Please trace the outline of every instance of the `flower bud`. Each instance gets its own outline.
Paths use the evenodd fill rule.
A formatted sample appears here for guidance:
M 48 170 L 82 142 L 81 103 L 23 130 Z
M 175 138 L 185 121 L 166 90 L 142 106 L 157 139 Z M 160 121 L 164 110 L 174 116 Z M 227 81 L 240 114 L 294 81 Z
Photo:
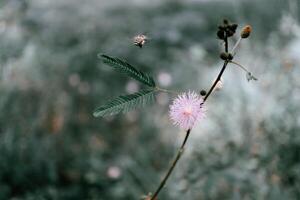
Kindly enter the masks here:
M 206 91 L 205 90 L 201 90 L 200 93 L 201 96 L 205 96 L 206 95 Z
M 220 58 L 223 60 L 227 60 L 227 53 L 223 52 L 220 54 Z
M 220 58 L 223 60 L 232 60 L 233 59 L 233 55 L 229 53 L 223 52 L 220 54 Z
M 246 25 L 242 30 L 241 34 L 241 38 L 248 38 L 252 30 L 252 27 L 250 25 Z

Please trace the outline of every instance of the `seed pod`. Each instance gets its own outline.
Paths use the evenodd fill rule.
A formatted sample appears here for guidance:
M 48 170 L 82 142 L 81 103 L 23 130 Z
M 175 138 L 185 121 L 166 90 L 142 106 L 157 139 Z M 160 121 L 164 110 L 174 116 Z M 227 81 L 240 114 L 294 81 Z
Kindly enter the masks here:
M 238 24 L 232 24 L 230 27 L 231 30 L 235 32 L 238 26 Z
M 227 60 L 228 54 L 229 53 L 223 52 L 220 54 L 220 58 L 223 60 Z
M 252 30 L 252 27 L 249 25 L 247 25 L 242 29 L 241 34 L 241 38 L 245 38 L 244 39 L 249 37 Z
M 218 38 L 222 40 L 224 39 L 224 31 L 223 30 L 219 30 L 217 33 Z
M 228 60 L 232 60 L 233 59 L 233 55 L 230 53 L 228 53 L 227 58 Z
M 230 53 L 223 52 L 220 54 L 220 58 L 223 60 L 229 60 L 229 61 L 233 59 L 233 55 Z
M 230 28 L 227 32 L 227 36 L 230 37 L 234 35 L 235 31 L 232 31 Z

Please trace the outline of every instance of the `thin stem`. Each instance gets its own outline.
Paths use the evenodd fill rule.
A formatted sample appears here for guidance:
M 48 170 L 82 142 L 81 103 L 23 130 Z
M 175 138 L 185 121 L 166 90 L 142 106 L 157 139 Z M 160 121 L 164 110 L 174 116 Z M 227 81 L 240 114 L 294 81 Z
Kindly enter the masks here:
M 249 71 L 244 67 L 240 64 L 234 61 L 230 61 L 230 63 L 234 64 L 242 69 L 246 72 L 249 73 Z
M 154 200 L 157 196 L 161 190 L 164 186 L 166 182 L 171 174 L 177 163 L 184 151 L 184 148 L 188 138 L 190 134 L 191 129 L 189 129 L 188 131 L 187 129 L 186 135 L 182 144 L 178 151 L 176 156 L 172 163 L 171 167 L 169 169 L 164 178 L 161 182 L 159 186 L 154 194 L 151 198 L 151 200 Z
M 241 41 L 242 38 L 240 36 L 238 40 L 232 49 L 231 52 L 232 56 L 233 55 L 235 54 L 235 50 L 238 46 Z

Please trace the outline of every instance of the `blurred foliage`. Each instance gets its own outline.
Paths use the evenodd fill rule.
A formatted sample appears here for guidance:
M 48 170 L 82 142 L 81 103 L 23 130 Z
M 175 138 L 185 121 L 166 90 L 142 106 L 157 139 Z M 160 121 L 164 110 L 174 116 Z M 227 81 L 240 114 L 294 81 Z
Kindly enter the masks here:
M 236 58 L 244 62 L 258 78 L 258 82 L 249 84 L 241 73 L 232 67 L 226 71 L 224 89 L 214 95 L 209 104 L 208 119 L 194 131 L 187 150 L 161 195 L 162 199 L 299 199 L 300 195 L 299 110 L 299 57 L 293 56 L 299 47 L 292 44 L 300 44 L 298 8 L 300 4 L 298 0 L 210 1 L 174 1 L 142 3 L 120 1 L 74 0 L 64 1 L 10 0 L 0 2 L 0 63 L 1 71 L 0 102 L 0 199 L 73 199 L 121 199 L 135 199 L 154 190 L 173 156 L 179 140 L 176 136 L 177 131 L 168 120 L 167 112 L 169 97 L 157 95 L 157 104 L 144 109 L 117 116 L 97 119 L 92 116 L 93 109 L 117 95 L 135 92 L 142 86 L 111 70 L 96 57 L 99 52 L 123 58 L 140 69 L 155 76 L 157 81 L 163 72 L 172 76 L 172 87 L 179 90 L 208 88 L 215 75 L 220 63 L 218 57 L 220 47 L 215 32 L 220 21 L 225 17 L 242 25 L 248 23 L 253 26 L 254 33 L 242 46 Z M 145 32 L 151 39 L 141 50 L 132 44 L 131 36 Z

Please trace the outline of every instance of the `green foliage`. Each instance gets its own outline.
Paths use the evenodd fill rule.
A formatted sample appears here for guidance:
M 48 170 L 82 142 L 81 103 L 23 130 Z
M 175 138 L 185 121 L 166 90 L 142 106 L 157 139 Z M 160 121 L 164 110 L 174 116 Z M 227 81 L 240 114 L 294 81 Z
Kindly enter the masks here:
M 116 98 L 101 106 L 95 110 L 93 114 L 96 118 L 101 116 L 117 114 L 121 112 L 127 112 L 141 106 L 143 106 L 153 101 L 154 97 L 154 94 L 155 90 L 149 89 L 147 90 L 143 90 L 133 94 L 123 96 L 123 95 Z
M 137 107 L 143 106 L 154 100 L 154 94 L 155 90 L 153 89 L 156 85 L 152 77 L 136 69 L 132 66 L 126 62 L 118 58 L 112 57 L 105 55 L 101 55 L 98 57 L 102 58 L 104 63 L 112 67 L 117 71 L 123 73 L 136 80 L 148 86 L 152 87 L 152 89 L 148 89 L 128 95 L 123 95 L 116 98 L 110 101 L 96 109 L 93 114 L 96 117 L 104 117 L 102 116 L 117 114 L 121 112 L 127 112 L 136 108 Z
M 99 58 L 100 56 L 103 60 L 103 62 L 109 65 L 119 72 L 123 73 L 136 80 L 146 85 L 151 87 L 155 87 L 155 83 L 152 77 L 136 69 L 132 66 L 126 62 L 118 58 L 110 57 L 106 55 L 100 55 Z

